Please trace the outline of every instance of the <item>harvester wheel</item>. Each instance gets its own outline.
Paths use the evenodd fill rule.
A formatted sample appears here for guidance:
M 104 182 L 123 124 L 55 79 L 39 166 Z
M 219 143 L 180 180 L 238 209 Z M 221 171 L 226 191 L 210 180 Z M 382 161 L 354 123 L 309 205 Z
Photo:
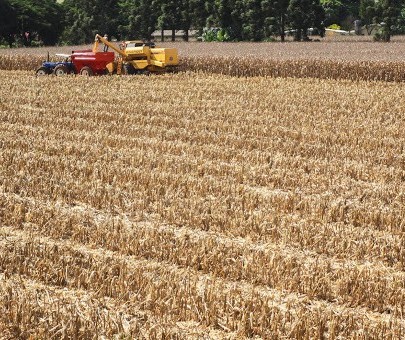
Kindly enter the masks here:
M 144 70 L 139 71 L 139 74 L 147 76 L 150 76 L 151 74 L 152 73 L 148 70 L 144 69 Z
M 50 72 L 48 68 L 41 66 L 43 67 L 38 68 L 36 72 L 37 77 L 38 76 L 42 76 L 50 74 Z
M 60 76 L 67 75 L 69 72 L 68 68 L 64 65 L 57 65 L 54 70 L 53 72 L 56 76 Z
M 124 71 L 124 73 L 128 75 L 132 75 L 136 73 L 136 71 L 133 65 L 129 63 L 127 63 L 123 65 Z
M 94 74 L 93 70 L 89 67 L 87 66 L 85 66 L 80 70 L 80 74 L 86 76 L 93 76 Z

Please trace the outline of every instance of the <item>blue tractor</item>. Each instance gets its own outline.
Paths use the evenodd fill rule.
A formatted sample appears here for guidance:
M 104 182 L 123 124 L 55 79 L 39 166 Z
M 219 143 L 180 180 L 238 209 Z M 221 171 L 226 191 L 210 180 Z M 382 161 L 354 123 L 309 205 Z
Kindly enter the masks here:
M 63 61 L 53 62 L 49 61 L 49 53 L 48 56 L 48 60 L 43 62 L 42 66 L 36 70 L 36 75 L 40 76 L 44 75 L 48 75 L 52 73 L 58 76 L 67 74 L 74 73 L 74 67 L 70 57 L 71 57 L 71 55 L 65 54 L 56 54 L 56 56 L 63 57 L 64 59 Z

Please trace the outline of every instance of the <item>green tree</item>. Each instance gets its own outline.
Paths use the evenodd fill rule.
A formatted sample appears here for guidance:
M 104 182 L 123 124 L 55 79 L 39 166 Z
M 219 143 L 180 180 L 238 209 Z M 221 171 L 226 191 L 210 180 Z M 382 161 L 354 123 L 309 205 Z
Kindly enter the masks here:
M 99 31 L 93 27 L 95 27 L 94 16 L 91 15 L 85 5 L 80 1 L 68 0 L 63 1 L 63 6 L 65 10 L 65 23 L 66 27 L 62 35 L 62 39 L 64 43 L 71 44 L 83 44 L 92 42 L 94 39 L 94 35 Z
M 129 39 L 150 39 L 153 33 L 156 29 L 160 6 L 159 2 L 155 0 L 124 0 L 119 2 L 120 12 L 120 21 L 122 24 L 118 26 L 120 35 Z
M 198 31 L 198 35 L 202 35 L 203 29 L 207 24 L 207 20 L 211 13 L 210 8 L 210 6 L 208 2 L 204 0 L 190 0 L 191 8 L 191 23 L 192 27 Z
M 281 38 L 281 42 L 285 40 L 285 30 L 288 18 L 287 16 L 288 14 L 289 0 L 275 0 L 273 4 L 274 11 L 275 15 L 278 34 L 279 34 Z
M 96 33 L 102 34 L 106 34 L 117 37 L 119 35 L 118 24 L 118 18 L 119 8 L 116 0 L 65 0 L 62 4 L 65 15 L 65 29 L 62 36 L 63 42 L 71 44 L 82 44 L 92 42 Z
M 320 4 L 319 0 L 291 0 L 288 9 L 288 15 L 291 27 L 295 32 L 294 41 L 308 40 L 307 34 L 308 28 L 315 27 L 322 31 L 323 29 L 324 13 L 323 9 Z
M 243 0 L 216 0 L 215 5 L 216 21 L 216 25 L 224 29 L 229 35 L 231 40 L 244 40 L 244 25 L 246 16 L 245 11 L 246 8 Z
M 399 15 L 395 31 L 399 34 L 404 34 L 405 32 L 405 3 L 401 8 L 400 15 Z
M 380 5 L 381 17 L 383 21 L 382 26 L 382 31 L 381 40 L 388 42 L 390 41 L 392 35 L 396 33 L 396 26 L 400 17 L 401 11 L 401 7 L 402 9 L 404 3 L 403 0 L 382 0 L 379 5 Z
M 311 24 L 311 20 L 310 15 L 305 11 L 309 8 L 310 2 L 309 0 L 291 0 L 288 9 L 288 15 L 291 26 L 295 31 L 294 38 L 295 41 L 301 41 L 303 37 L 303 32 L 305 35 L 307 30 Z
M 318 0 L 313 0 L 312 3 L 312 10 L 313 18 L 312 27 L 316 29 L 321 37 L 323 37 L 325 33 L 325 23 L 324 25 L 325 19 L 325 11 L 321 4 Z
M 265 38 L 273 36 L 280 36 L 282 42 L 285 40 L 285 36 L 286 26 L 288 22 L 287 13 L 288 15 L 289 0 L 261 0 L 261 7 L 263 18 L 264 31 L 263 33 Z
M 263 34 L 264 38 L 268 38 L 274 35 L 277 35 L 277 30 L 276 19 L 275 14 L 273 8 L 273 0 L 262 0 L 261 3 L 261 8 L 263 20 Z
M 359 12 L 360 0 L 321 0 L 321 3 L 325 11 L 325 25 L 328 26 L 332 24 L 337 24 L 345 29 L 352 29 L 353 23 L 354 20 L 359 18 Z
M 175 41 L 175 32 L 177 28 L 181 26 L 181 15 L 179 15 L 181 12 L 181 4 L 177 1 L 172 0 L 168 1 L 163 1 L 160 8 L 160 15 L 158 18 L 158 26 L 161 30 L 168 29 L 172 30 L 171 39 L 173 41 Z
M 222 28 L 228 29 L 232 27 L 233 22 L 232 15 L 232 11 L 233 1 L 231 0 L 217 0 L 215 4 L 216 6 L 216 10 L 218 25 Z
M 374 24 L 376 23 L 378 15 L 377 10 L 376 4 L 375 0 L 361 0 L 359 10 L 359 14 L 363 25 L 365 25 L 368 34 L 371 34 L 374 28 L 375 28 Z
M 14 41 L 14 34 L 17 33 L 18 28 L 17 27 L 17 13 L 11 5 L 8 0 L 0 0 L 0 39 L 5 39 L 11 48 Z
M 218 20 L 217 1 L 219 0 L 206 0 L 208 1 L 203 1 L 205 2 L 205 6 L 207 13 L 208 16 L 206 17 L 205 26 L 206 27 L 211 28 L 216 25 L 218 24 Z
M 230 36 L 232 40 L 246 40 L 243 29 L 245 18 L 245 12 L 246 8 L 245 3 L 243 0 L 233 0 L 232 2 L 232 6 L 231 15 L 232 21 L 231 25 L 229 29 L 230 33 Z
M 244 9 L 244 15 L 242 16 L 243 20 L 243 33 L 242 31 L 243 40 L 259 41 L 263 39 L 264 35 L 263 24 L 264 26 L 264 20 L 263 13 L 261 9 L 261 0 L 245 0 Z
M 60 36 L 63 30 L 63 11 L 61 6 L 54 0 L 44 0 L 39 2 L 37 1 L 31 1 L 36 4 L 37 14 L 37 21 L 34 29 L 37 33 L 39 37 L 44 43 L 46 45 L 53 45 L 58 42 Z
M 31 38 L 35 36 L 47 45 L 51 45 L 56 43 L 63 28 L 62 21 L 62 7 L 54 0 L 43 0 L 39 1 L 29 0 L 10 0 L 9 3 L 16 13 L 15 20 L 15 26 L 14 28 L 19 36 L 24 37 L 25 44 L 29 45 L 31 42 Z
M 321 3 L 325 11 L 325 25 L 328 26 L 332 24 L 340 24 L 342 21 L 345 15 L 345 11 L 344 6 L 341 0 L 321 0 Z
M 401 11 L 404 7 L 404 0 L 379 0 L 374 2 L 368 1 L 362 1 L 359 9 L 363 20 L 365 20 L 365 23 L 370 25 L 372 21 L 373 22 L 379 25 L 379 29 L 374 36 L 375 40 L 389 42 L 392 35 L 397 33 L 401 31 L 400 27 L 401 17 Z
M 184 32 L 183 39 L 186 41 L 190 40 L 189 39 L 189 31 L 191 27 L 193 18 L 193 2 L 189 0 L 181 0 L 179 6 L 180 4 L 180 24 L 179 28 L 181 28 Z

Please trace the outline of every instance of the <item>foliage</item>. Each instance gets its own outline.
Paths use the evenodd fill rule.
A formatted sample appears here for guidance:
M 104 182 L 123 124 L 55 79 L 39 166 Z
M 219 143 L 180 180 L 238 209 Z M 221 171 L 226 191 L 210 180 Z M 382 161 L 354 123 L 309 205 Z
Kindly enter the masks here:
M 158 14 L 159 2 L 155 0 L 119 0 L 119 11 L 120 23 L 118 26 L 120 38 L 133 39 L 149 39 L 157 27 Z
M 326 28 L 335 30 L 339 30 L 342 28 L 340 26 L 336 24 L 331 24 L 333 25 L 330 25 Z
M 63 29 L 62 10 L 59 4 L 52 0 L 43 0 L 39 1 L 29 0 L 0 0 L 0 36 L 7 40 L 10 45 L 15 41 L 19 41 L 28 46 L 35 40 L 46 45 L 51 45 L 56 43 Z
M 376 1 L 370 0 L 362 0 L 360 7 L 360 14 L 365 22 L 366 27 L 374 24 L 374 27 L 378 27 L 373 40 L 389 42 L 392 35 L 402 31 L 401 22 L 401 14 L 404 7 L 404 0 L 380 0 Z M 371 34 L 371 29 L 367 31 Z
M 383 41 L 388 42 L 393 34 L 397 33 L 396 28 L 401 13 L 401 9 L 404 5 L 404 0 L 381 0 L 381 7 L 382 19 L 384 23 L 382 33 L 383 37 Z
M 335 22 L 340 22 L 342 18 L 343 5 L 341 0 L 321 0 L 321 3 L 325 11 L 325 24 L 328 25 Z
M 304 40 L 308 40 L 307 33 L 308 29 L 312 27 L 316 28 L 322 32 L 324 31 L 323 21 L 325 17 L 325 13 L 323 9 L 318 0 L 290 0 L 288 11 L 288 15 L 291 27 L 291 28 L 295 30 L 294 40 L 299 41 Z
M 378 12 L 375 0 L 361 0 L 360 4 L 359 13 L 362 23 L 365 27 L 367 31 L 368 34 L 371 34 L 374 29 L 376 28 Z
M 244 15 L 242 16 L 243 20 L 243 30 L 242 34 L 243 40 L 258 41 L 262 40 L 264 35 L 263 32 L 263 16 L 261 10 L 261 0 L 245 0 L 245 6 Z
M 181 8 L 180 6 L 180 2 L 172 0 L 170 1 L 165 1 L 161 3 L 160 8 L 158 19 L 158 27 L 162 29 L 177 29 L 180 25 L 180 21 L 181 17 L 179 14 Z
M 118 22 L 117 18 L 118 12 L 118 6 L 116 0 L 64 0 L 63 5 L 65 16 L 66 29 L 64 30 L 62 38 L 65 43 L 72 44 L 82 44 L 92 42 L 96 33 L 103 34 L 101 35 L 107 34 L 110 36 L 118 36 Z
M 6 40 L 11 47 L 15 39 L 13 35 L 18 29 L 16 19 L 16 14 L 15 10 L 7 0 L 0 0 L 0 39 Z
M 191 9 L 189 14 L 193 28 L 197 30 L 197 35 L 201 35 L 203 33 L 203 29 L 207 24 L 207 20 L 209 16 L 211 11 L 210 12 L 209 3 L 205 0 L 189 0 Z
M 119 39 L 128 38 L 150 38 L 155 30 L 172 30 L 173 39 L 177 30 L 188 32 L 191 28 L 197 30 L 197 36 L 202 35 L 204 27 L 218 27 L 228 34 L 220 39 L 236 41 L 246 40 L 259 41 L 280 37 L 283 42 L 286 31 L 295 31 L 295 40 L 307 40 L 307 28 L 314 28 L 322 35 L 325 26 L 336 24 L 347 30 L 353 29 L 353 22 L 359 18 L 370 33 L 377 23 L 384 21 L 387 25 L 379 34 L 387 41 L 392 34 L 404 31 L 405 19 L 404 0 L 223 0 L 87 0 L 65 0 L 60 4 L 55 0 L 0 0 L 0 39 L 9 41 L 10 46 L 16 38 L 29 45 L 34 37 L 46 44 L 53 44 L 59 41 L 68 44 L 82 44 L 92 42 L 95 33 L 105 34 Z M 31 39 L 25 39 L 24 34 L 28 30 L 31 34 Z M 188 34 L 183 38 L 188 39 Z
M 345 29 L 352 29 L 352 21 L 358 18 L 359 12 L 359 0 L 321 0 L 321 3 L 325 11 L 325 25 L 327 26 L 333 23 L 337 23 Z
M 218 41 L 219 42 L 229 41 L 230 37 L 228 33 L 225 29 L 217 28 L 204 28 L 203 31 L 202 36 L 202 40 L 208 42 Z
M 404 4 L 401 9 L 399 16 L 397 20 L 397 22 L 395 26 L 395 31 L 399 34 L 405 34 L 405 4 Z
M 265 19 L 265 25 L 267 18 L 267 22 L 271 25 L 268 33 L 271 33 L 264 36 L 268 36 L 272 33 L 277 36 L 280 36 L 283 42 L 285 38 L 285 33 L 286 27 L 288 23 L 288 14 L 289 0 L 281 0 L 271 1 L 266 0 L 268 1 L 262 2 L 262 7 L 265 3 L 266 7 L 265 14 L 267 11 L 267 15 Z

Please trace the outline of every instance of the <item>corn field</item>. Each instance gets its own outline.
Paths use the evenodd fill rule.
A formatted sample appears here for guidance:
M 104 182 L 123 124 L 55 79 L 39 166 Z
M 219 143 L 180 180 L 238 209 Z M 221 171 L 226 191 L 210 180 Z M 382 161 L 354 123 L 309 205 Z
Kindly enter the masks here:
M 252 338 L 275 339 L 399 339 L 405 337 L 405 150 L 404 86 L 401 61 L 337 62 L 337 69 L 357 69 L 355 77 L 337 71 L 329 60 L 265 60 L 256 68 L 247 57 L 216 56 L 209 65 L 201 57 L 189 56 L 183 59 L 184 72 L 155 76 L 35 77 L 32 70 L 33 59 L 26 57 L 13 58 L 0 54 L 0 222 L 0 339 L 136 338 L 141 339 L 231 339 Z M 305 65 L 313 72 L 326 65 L 315 78 L 302 70 Z
M 266 58 L 274 60 L 297 59 L 320 59 L 354 61 L 405 61 L 404 51 L 405 35 L 400 36 L 393 36 L 390 44 L 374 42 L 372 36 L 342 36 L 326 37 L 320 42 L 295 42 L 277 43 L 237 42 L 227 43 L 215 42 L 211 43 L 191 42 L 161 42 L 157 39 L 156 44 L 160 47 L 172 47 L 177 48 L 181 57 L 222 57 L 240 57 L 247 56 L 257 58 Z M 90 45 L 68 46 L 57 46 L 14 48 L 10 49 L 6 48 L 0 50 L 0 55 L 34 55 L 41 56 L 42 60 L 46 58 L 48 51 L 52 57 L 56 53 L 63 53 L 68 54 L 75 50 L 91 49 L 94 46 Z
M 181 57 L 181 65 L 177 70 L 187 72 L 201 72 L 211 74 L 220 74 L 241 77 L 254 77 L 261 76 L 265 77 L 337 79 L 357 81 L 374 81 L 401 82 L 405 80 L 404 37 L 396 37 L 393 44 L 373 43 L 369 41 L 344 41 L 334 40 L 317 43 L 287 43 L 283 44 L 273 43 L 214 43 L 210 44 L 192 43 L 164 43 L 163 46 L 174 47 L 178 49 Z M 49 51 L 52 62 L 58 60 L 54 53 L 69 53 L 73 50 L 78 50 L 93 47 L 89 46 L 76 46 L 12 49 L 4 49 L 0 54 L 0 70 L 29 70 L 34 72 L 47 57 Z
M 395 61 L 387 61 L 383 62 L 373 61 L 348 61 L 317 59 L 289 59 L 281 60 L 265 58 L 238 57 L 222 56 L 205 57 L 199 56 L 190 56 L 182 58 L 178 71 L 187 72 L 200 72 L 208 74 L 218 74 L 242 77 L 281 77 L 333 79 L 343 79 L 357 81 L 361 80 L 370 81 L 400 82 L 405 80 L 405 62 Z M 0 70 L 30 70 L 34 72 L 42 62 L 44 58 L 38 55 L 0 55 Z M 53 60 L 58 60 L 54 56 Z

